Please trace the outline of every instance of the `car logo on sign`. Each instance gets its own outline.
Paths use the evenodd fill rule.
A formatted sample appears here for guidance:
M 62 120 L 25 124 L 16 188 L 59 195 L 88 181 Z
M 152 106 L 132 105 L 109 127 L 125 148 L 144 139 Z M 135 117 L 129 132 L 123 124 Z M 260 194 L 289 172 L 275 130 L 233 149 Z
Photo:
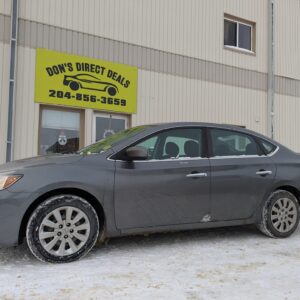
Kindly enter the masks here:
M 118 89 L 117 86 L 111 83 L 107 82 L 105 82 L 101 80 L 95 76 L 87 74 L 78 74 L 76 75 L 64 75 L 63 83 L 64 85 L 69 87 L 71 90 L 76 91 L 80 89 L 96 90 L 108 93 L 110 96 L 114 96 L 118 93 Z

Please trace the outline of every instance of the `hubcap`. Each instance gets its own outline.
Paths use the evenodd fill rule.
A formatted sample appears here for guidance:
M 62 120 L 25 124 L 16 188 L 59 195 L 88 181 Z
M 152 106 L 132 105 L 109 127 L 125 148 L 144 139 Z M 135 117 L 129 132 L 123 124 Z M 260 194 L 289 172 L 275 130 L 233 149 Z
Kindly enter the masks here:
M 56 209 L 49 213 L 43 220 L 39 229 L 39 239 L 44 249 L 49 253 L 56 256 L 64 256 L 74 254 L 85 245 L 88 239 L 90 231 L 90 223 L 86 214 L 81 210 L 77 208 L 69 206 L 64 206 Z
M 281 233 L 285 233 L 291 231 L 289 230 L 293 229 L 297 221 L 297 208 L 293 201 L 291 199 L 287 198 L 279 198 L 274 204 L 271 210 L 271 221 L 275 229 Z

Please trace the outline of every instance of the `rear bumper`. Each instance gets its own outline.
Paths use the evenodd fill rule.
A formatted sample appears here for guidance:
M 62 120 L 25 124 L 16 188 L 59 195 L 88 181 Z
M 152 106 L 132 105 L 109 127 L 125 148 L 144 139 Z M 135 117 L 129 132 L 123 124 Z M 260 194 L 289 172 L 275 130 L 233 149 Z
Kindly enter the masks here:
M 8 247 L 13 246 L 18 244 L 19 240 L 19 233 L 22 220 L 25 213 L 27 209 L 31 203 L 34 195 L 31 193 L 14 193 L 7 190 L 2 190 L 4 191 L 0 191 L 0 247 Z

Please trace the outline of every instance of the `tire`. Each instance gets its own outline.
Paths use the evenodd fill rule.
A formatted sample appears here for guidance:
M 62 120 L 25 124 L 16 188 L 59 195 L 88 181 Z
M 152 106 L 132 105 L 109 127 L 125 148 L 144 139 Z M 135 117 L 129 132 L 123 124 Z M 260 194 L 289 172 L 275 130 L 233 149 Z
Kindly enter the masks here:
M 71 81 L 69 85 L 69 86 L 73 91 L 77 91 L 80 87 L 79 83 L 75 82 L 76 81 Z
M 97 214 L 93 207 L 87 201 L 80 197 L 72 195 L 59 195 L 50 198 L 38 206 L 32 214 L 28 222 L 26 230 L 26 237 L 27 243 L 33 255 L 40 260 L 44 262 L 55 263 L 66 263 L 78 260 L 87 254 L 93 247 L 98 239 L 99 231 L 99 222 Z
M 117 92 L 116 88 L 112 87 L 109 87 L 107 90 L 108 94 L 111 96 L 115 96 Z
M 288 237 L 296 230 L 299 223 L 299 203 L 296 197 L 291 193 L 287 191 L 283 190 L 277 190 L 271 194 L 265 203 L 262 209 L 262 218 L 261 223 L 257 225 L 258 229 L 267 236 L 275 238 L 284 238 Z

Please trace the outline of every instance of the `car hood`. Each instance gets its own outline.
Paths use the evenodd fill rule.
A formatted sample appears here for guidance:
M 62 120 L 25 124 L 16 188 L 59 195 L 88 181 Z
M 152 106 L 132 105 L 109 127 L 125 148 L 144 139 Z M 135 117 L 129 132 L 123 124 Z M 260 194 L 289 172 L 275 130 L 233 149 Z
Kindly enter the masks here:
M 40 167 L 50 165 L 54 165 L 71 164 L 76 162 L 82 159 L 83 157 L 84 156 L 78 154 L 74 155 L 70 155 L 58 155 L 44 156 L 40 156 L 19 160 L 18 160 L 1 165 L 0 166 L 0 173 L 7 173 L 16 171 L 20 171 L 23 169 L 36 167 Z

